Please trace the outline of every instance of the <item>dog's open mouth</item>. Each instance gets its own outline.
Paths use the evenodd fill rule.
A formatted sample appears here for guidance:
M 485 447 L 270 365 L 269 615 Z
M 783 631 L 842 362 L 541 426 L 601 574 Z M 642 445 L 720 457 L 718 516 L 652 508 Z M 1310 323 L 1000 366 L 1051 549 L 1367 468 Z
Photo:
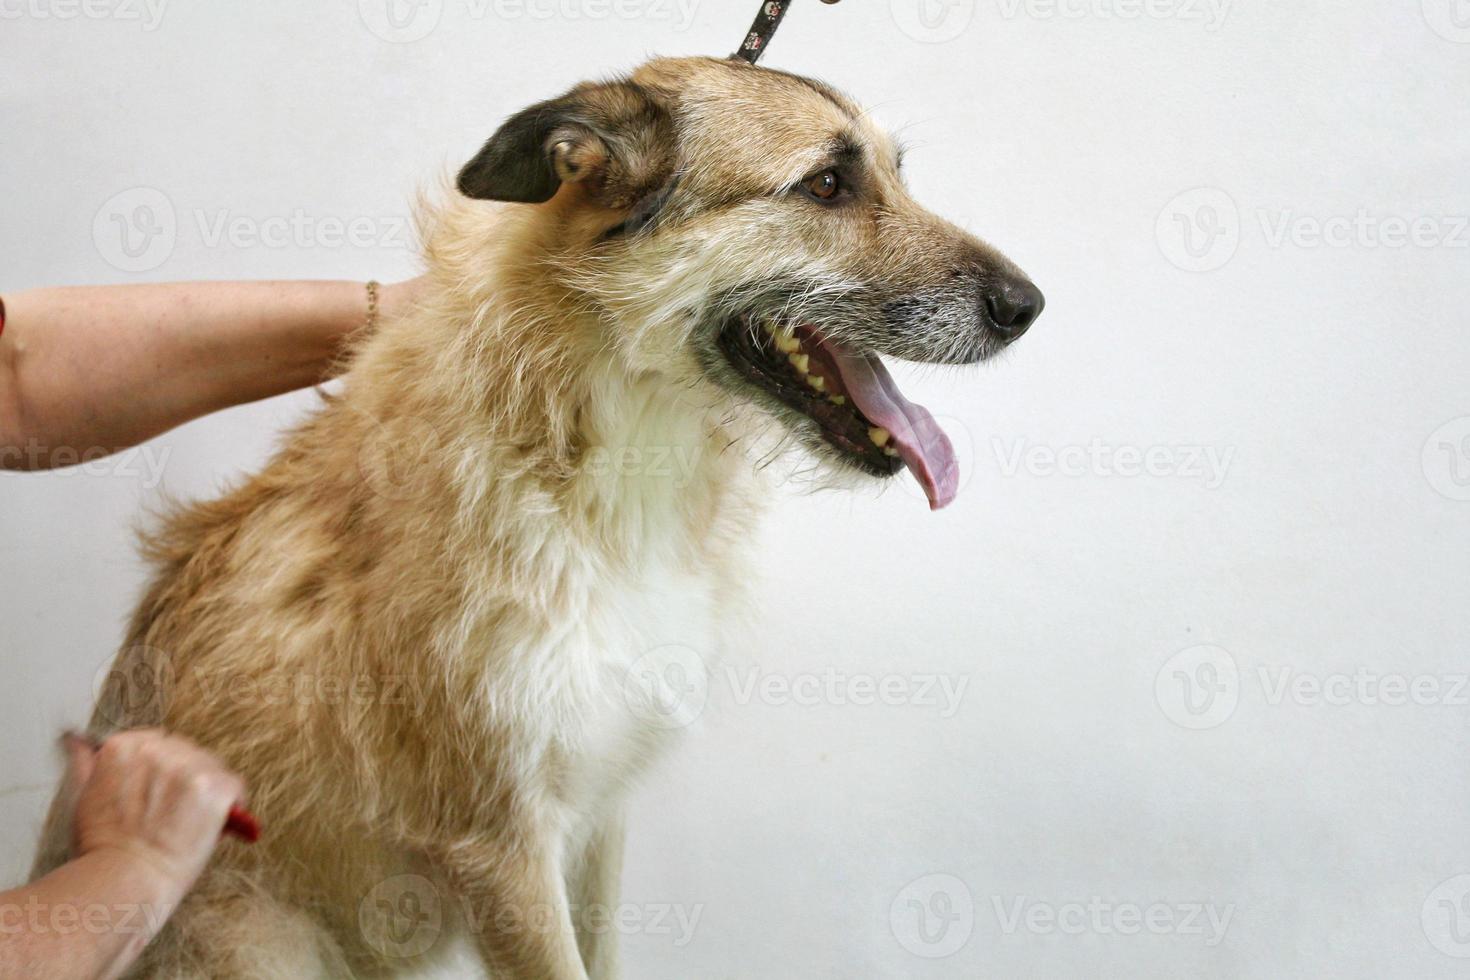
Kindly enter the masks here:
M 889 477 L 905 465 L 922 486 L 935 511 L 952 503 L 958 488 L 958 465 L 951 443 L 928 410 L 906 399 L 876 355 L 850 352 L 806 324 L 781 324 L 774 320 L 742 315 L 731 320 L 719 335 L 719 347 L 743 378 L 814 421 L 826 441 L 862 470 Z

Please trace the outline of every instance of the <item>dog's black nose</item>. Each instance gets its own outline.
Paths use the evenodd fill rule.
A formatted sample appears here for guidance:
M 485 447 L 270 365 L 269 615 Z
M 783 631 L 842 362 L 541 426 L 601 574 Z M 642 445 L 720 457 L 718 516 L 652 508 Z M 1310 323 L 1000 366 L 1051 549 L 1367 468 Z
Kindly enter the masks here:
M 1044 295 L 1033 283 L 1024 279 L 1005 279 L 990 284 L 984 290 L 984 297 L 993 322 L 998 332 L 1010 341 L 1020 337 L 1040 315 L 1045 305 Z

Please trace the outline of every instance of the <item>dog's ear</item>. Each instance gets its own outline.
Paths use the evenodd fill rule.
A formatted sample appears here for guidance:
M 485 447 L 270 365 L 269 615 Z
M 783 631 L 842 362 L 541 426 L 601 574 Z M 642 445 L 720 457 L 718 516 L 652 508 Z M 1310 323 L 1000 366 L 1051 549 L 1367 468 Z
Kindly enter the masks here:
M 535 105 L 508 119 L 458 175 L 459 191 L 474 199 L 540 204 L 552 198 L 563 183 L 580 183 L 598 203 L 611 208 L 627 208 L 668 179 L 673 167 L 673 126 L 668 113 L 645 89 L 628 81 L 581 85 L 562 97 Z

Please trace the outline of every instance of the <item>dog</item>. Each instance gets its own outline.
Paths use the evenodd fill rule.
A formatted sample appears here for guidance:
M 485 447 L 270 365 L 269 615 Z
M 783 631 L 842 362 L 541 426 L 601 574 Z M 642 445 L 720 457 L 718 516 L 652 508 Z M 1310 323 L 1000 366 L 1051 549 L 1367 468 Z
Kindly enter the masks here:
M 770 496 L 769 460 L 794 458 L 838 484 L 888 479 L 907 468 L 938 508 L 957 492 L 956 456 L 930 413 L 902 396 L 878 357 L 964 365 L 995 355 L 1027 330 L 1044 305 L 1038 288 L 998 251 L 916 205 L 904 188 L 898 147 L 853 101 L 820 82 L 730 59 L 656 59 L 613 81 L 585 83 L 509 118 L 458 175 L 457 190 L 421 219 L 428 284 L 415 309 L 356 344 L 343 390 L 330 395 L 260 473 L 223 498 L 178 509 L 145 542 L 157 570 L 97 703 L 89 734 L 158 725 L 196 740 L 245 777 L 266 837 L 252 848 L 228 843 L 132 974 L 150 978 L 404 976 L 438 968 L 456 935 L 495 977 L 580 980 L 618 976 L 615 931 L 590 927 L 584 910 L 616 906 L 625 786 L 673 737 L 659 685 L 628 682 L 717 652 L 750 602 L 752 532 Z M 57 798 L 36 865 L 38 875 L 67 859 L 69 811 Z M 435 919 L 431 943 L 393 921 L 398 912 Z

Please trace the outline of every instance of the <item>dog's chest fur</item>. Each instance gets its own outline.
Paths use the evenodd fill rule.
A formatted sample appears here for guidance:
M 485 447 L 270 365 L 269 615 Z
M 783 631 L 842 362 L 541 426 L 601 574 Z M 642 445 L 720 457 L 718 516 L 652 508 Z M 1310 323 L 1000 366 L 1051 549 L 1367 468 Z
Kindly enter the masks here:
M 758 504 L 750 465 L 738 452 L 723 453 L 705 410 L 665 380 L 624 376 L 609 363 L 582 421 L 586 440 L 567 510 L 578 517 L 561 526 L 558 519 L 528 527 L 525 545 L 550 556 L 543 591 L 558 596 L 554 612 L 533 629 L 493 629 L 481 638 L 495 651 L 486 681 L 494 714 L 515 719 L 518 729 L 545 747 L 553 791 L 575 838 L 577 825 L 592 822 L 660 747 L 692 722 L 704 700 L 704 666 L 717 657 L 732 612 L 744 606 L 746 554 Z
M 716 655 L 720 639 L 719 605 L 714 594 L 720 583 L 707 569 L 702 575 L 665 566 L 647 569 L 635 580 L 606 583 L 589 597 L 587 622 L 572 641 L 581 647 L 581 660 L 588 665 L 586 692 L 581 698 L 582 717 L 559 734 L 565 767 L 558 792 L 572 815 L 593 817 L 671 739 L 686 727 L 703 702 L 705 664 Z

